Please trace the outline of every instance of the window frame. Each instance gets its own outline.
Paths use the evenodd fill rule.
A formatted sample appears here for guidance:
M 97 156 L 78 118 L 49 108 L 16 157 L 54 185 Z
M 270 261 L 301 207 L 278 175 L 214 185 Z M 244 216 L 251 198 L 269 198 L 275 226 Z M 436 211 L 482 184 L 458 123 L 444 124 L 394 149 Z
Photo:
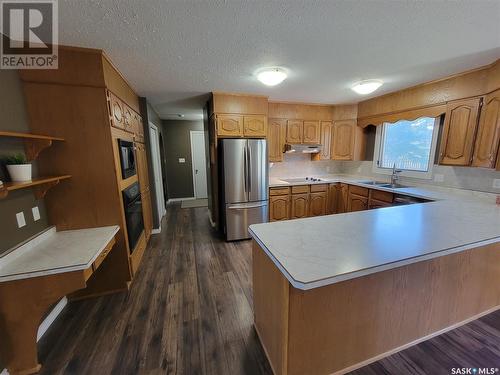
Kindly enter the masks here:
M 440 116 L 434 118 L 434 127 L 432 136 L 430 152 L 428 169 L 427 171 L 403 170 L 399 174 L 400 176 L 421 179 L 432 179 L 433 169 L 437 147 L 440 122 Z M 378 161 L 380 160 L 381 152 L 383 151 L 382 142 L 385 137 L 385 132 L 386 124 L 392 124 L 396 122 L 390 123 L 386 122 L 376 127 L 376 132 L 374 150 L 372 171 L 379 174 L 392 175 L 392 168 L 383 168 L 378 165 Z M 421 118 L 427 117 L 429 116 L 422 116 L 412 120 L 405 120 L 408 121 L 415 121 Z M 406 119 L 401 119 L 400 121 Z

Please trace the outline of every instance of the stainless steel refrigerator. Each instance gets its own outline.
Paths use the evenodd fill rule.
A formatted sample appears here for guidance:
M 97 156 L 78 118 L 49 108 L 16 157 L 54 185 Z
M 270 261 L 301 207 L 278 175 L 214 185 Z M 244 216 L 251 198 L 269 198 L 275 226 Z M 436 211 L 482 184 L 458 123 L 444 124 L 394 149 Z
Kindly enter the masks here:
M 248 231 L 249 225 L 268 221 L 268 176 L 267 145 L 266 140 L 256 139 L 222 139 L 220 145 L 221 154 L 222 178 L 221 184 L 223 188 L 222 201 L 225 206 L 221 208 L 224 214 L 224 231 L 227 241 L 250 238 Z

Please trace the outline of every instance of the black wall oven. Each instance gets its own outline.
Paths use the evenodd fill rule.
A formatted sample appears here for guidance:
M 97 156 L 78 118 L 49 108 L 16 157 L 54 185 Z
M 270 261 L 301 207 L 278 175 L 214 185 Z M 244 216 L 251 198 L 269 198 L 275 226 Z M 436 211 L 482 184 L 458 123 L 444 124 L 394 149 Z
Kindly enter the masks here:
M 136 182 L 124 190 L 122 192 L 125 215 L 126 219 L 127 233 L 130 251 L 132 253 L 144 229 L 142 206 L 140 190 L 138 182 Z
M 136 171 L 135 148 L 133 142 L 120 139 L 118 139 L 118 143 L 120 159 L 122 178 L 125 179 L 130 177 L 136 175 Z

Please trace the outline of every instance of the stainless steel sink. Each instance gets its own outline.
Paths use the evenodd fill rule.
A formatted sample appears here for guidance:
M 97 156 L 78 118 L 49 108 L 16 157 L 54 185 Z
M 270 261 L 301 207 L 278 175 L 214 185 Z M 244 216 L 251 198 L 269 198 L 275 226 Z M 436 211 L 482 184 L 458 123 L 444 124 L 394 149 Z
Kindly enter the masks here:
M 395 183 L 396 184 L 386 183 L 383 183 L 379 184 L 373 184 L 376 186 L 395 189 L 402 188 L 404 188 L 409 187 L 404 185 L 403 185 Z

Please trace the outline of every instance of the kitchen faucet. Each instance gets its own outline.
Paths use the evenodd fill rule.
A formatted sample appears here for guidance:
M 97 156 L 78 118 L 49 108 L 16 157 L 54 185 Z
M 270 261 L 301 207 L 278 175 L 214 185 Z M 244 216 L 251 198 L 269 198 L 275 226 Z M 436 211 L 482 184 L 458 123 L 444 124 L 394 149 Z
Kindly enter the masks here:
M 396 164 L 394 163 L 393 165 L 391 177 L 391 185 L 395 185 L 398 180 L 399 180 L 399 175 L 397 174 L 402 172 L 402 170 L 396 169 Z

